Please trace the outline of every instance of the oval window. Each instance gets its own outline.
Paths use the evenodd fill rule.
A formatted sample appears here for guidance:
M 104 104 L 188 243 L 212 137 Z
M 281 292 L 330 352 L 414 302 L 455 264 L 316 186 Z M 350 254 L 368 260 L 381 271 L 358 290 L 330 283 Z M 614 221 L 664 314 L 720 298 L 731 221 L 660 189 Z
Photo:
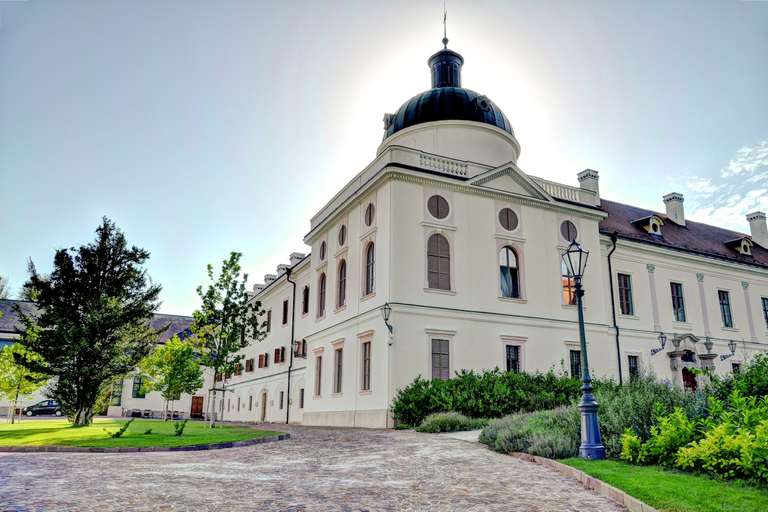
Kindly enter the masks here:
M 443 219 L 447 217 L 449 212 L 449 207 L 448 203 L 446 199 L 439 195 L 432 195 L 428 200 L 427 206 L 429 213 L 434 217 L 438 219 Z
M 326 252 L 326 243 L 327 242 L 323 241 L 320 246 L 320 261 L 324 261 L 325 260 Z
M 344 245 L 346 241 L 346 226 L 342 224 L 339 229 L 339 236 L 338 240 L 340 246 L 344 246 Z
M 505 230 L 509 231 L 513 231 L 517 228 L 518 224 L 518 218 L 514 211 L 509 208 L 503 208 L 499 213 L 499 223 Z
M 562 237 L 567 241 L 570 242 L 574 241 L 577 237 L 577 231 L 575 225 L 571 221 L 567 220 L 562 223 L 560 229 Z
M 365 222 L 366 226 L 372 226 L 375 215 L 375 208 L 373 204 L 374 203 L 370 203 L 367 208 L 365 214 Z

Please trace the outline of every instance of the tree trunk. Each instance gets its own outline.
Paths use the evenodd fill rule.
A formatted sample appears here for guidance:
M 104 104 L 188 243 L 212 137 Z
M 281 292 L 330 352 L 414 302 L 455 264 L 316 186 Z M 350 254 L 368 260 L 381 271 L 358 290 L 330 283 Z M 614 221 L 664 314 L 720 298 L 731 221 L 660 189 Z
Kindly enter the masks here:
M 76 427 L 88 426 L 92 423 L 93 413 L 92 408 L 88 407 L 80 407 L 75 413 L 73 417 L 73 426 Z

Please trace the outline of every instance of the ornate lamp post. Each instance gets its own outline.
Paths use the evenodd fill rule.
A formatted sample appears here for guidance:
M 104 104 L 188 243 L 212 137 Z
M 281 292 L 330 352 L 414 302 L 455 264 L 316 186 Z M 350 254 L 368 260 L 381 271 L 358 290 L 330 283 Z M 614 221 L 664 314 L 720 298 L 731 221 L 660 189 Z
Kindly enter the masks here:
M 581 355 L 583 360 L 582 397 L 579 403 L 579 408 L 581 412 L 581 442 L 579 450 L 579 457 L 587 459 L 605 459 L 605 449 L 602 445 L 597 413 L 599 406 L 594 397 L 589 370 L 585 334 L 582 299 L 584 292 L 581 281 L 586 266 L 589 252 L 585 250 L 574 240 L 563 255 L 562 259 L 573 277 L 575 286 L 575 293 L 577 301 Z
M 391 316 L 392 310 L 391 306 L 387 302 L 381 307 L 381 312 L 386 325 L 389 331 L 389 338 L 388 345 L 392 346 L 394 339 L 393 326 L 388 322 Z

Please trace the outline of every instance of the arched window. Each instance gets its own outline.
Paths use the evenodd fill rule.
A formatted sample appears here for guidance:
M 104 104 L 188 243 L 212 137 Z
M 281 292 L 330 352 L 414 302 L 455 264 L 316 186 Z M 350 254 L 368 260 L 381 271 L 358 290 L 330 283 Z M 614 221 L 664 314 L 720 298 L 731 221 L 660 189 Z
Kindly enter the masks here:
M 302 307 L 302 314 L 307 314 L 309 311 L 309 287 L 308 285 L 303 288 Z
M 428 240 L 427 254 L 428 260 L 428 287 L 434 289 L 450 290 L 450 250 L 448 242 L 446 238 L 439 234 L 433 234 Z
M 566 265 L 564 261 L 561 261 L 562 271 L 561 269 L 562 277 L 562 282 L 564 302 L 567 305 L 576 305 L 575 282 L 572 277 L 569 270 Z
M 368 295 L 374 292 L 375 278 L 375 248 L 373 243 L 370 243 L 366 250 L 366 267 L 365 290 L 365 295 Z
M 326 286 L 326 277 L 325 273 L 322 273 L 319 282 L 318 310 L 317 316 L 321 317 L 325 315 L 325 308 Z
M 338 302 L 337 306 L 341 307 L 345 305 L 346 293 L 346 264 L 345 260 L 342 260 L 339 266 L 338 273 Z
M 500 275 L 501 291 L 503 297 L 512 298 L 520 298 L 519 285 L 519 268 L 518 259 L 514 251 L 509 247 L 503 247 L 500 252 L 499 257 Z

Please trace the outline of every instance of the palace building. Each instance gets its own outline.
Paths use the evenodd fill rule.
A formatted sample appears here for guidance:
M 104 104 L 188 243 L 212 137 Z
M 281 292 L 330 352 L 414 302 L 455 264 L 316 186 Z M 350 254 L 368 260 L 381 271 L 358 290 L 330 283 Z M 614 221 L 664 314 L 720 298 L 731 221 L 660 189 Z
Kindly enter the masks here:
M 578 187 L 530 176 L 517 166 L 521 148 L 508 118 L 492 100 L 462 86 L 461 74 L 464 58 L 446 46 L 428 59 L 432 88 L 409 99 L 393 114 L 384 115 L 384 136 L 372 161 L 313 216 L 305 241 L 312 254 L 290 254 L 290 261 L 253 287 L 253 297 L 266 309 L 267 337 L 246 349 L 243 370 L 229 377 L 224 416 L 227 420 L 290 422 L 318 425 L 391 427 L 390 405 L 396 392 L 418 377 L 448 379 L 460 370 L 547 371 L 551 366 L 580 376 L 581 360 L 574 282 L 563 265 L 561 256 L 573 239 L 590 253 L 583 281 L 586 336 L 592 375 L 628 379 L 645 367 L 677 386 L 694 389 L 701 384 L 691 369 L 708 367 L 722 375 L 749 361 L 754 352 L 768 350 L 768 232 L 765 212 L 746 212 L 750 235 L 686 220 L 681 193 L 665 194 L 657 212 L 601 198 L 598 172 L 588 169 L 576 174 Z M 122 408 L 149 409 L 130 393 L 130 378 L 123 387 Z M 185 407 L 205 402 L 212 379 L 195 397 L 183 397 Z

